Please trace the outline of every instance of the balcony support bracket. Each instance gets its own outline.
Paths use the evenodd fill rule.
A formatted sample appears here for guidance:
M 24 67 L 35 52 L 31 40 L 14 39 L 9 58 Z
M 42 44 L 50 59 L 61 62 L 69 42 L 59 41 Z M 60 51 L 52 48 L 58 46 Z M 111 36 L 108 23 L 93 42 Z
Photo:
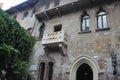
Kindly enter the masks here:
M 44 51 L 47 57 L 48 57 L 49 53 L 47 47 L 43 46 Z
M 61 44 L 59 44 L 59 48 L 61 52 L 62 55 L 65 56 L 67 55 L 67 47 L 65 45 Z

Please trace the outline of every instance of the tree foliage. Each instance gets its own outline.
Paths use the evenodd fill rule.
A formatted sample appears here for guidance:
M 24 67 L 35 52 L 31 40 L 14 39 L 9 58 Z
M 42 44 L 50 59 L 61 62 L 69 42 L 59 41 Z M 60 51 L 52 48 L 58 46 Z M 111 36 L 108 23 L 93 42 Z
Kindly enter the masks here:
M 35 40 L 29 33 L 29 32 L 22 27 L 21 27 L 19 23 L 8 14 L 2 10 L 0 8 L 0 70 L 4 70 L 3 69 L 7 72 L 6 78 L 9 80 L 23 80 L 25 79 L 25 75 L 27 70 L 29 54 L 33 47 L 35 42 Z M 1 79 L 2 77 L 1 78 L 2 73 L 1 72 L 0 77 Z

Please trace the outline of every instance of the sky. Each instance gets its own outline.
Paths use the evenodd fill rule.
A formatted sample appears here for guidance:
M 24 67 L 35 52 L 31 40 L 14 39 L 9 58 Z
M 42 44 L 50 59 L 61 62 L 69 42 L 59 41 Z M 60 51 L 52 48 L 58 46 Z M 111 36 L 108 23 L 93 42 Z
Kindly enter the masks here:
M 0 3 L 3 3 L 3 5 L 2 9 L 5 10 L 9 9 L 9 8 L 21 3 L 25 1 L 28 1 L 26 0 L 0 0 Z

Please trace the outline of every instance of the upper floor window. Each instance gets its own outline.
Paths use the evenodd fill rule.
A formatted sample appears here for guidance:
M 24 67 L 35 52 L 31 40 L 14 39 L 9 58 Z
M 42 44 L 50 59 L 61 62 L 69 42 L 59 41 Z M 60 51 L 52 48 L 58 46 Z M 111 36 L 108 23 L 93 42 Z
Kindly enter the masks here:
M 57 32 L 62 30 L 62 24 L 58 24 L 60 25 L 55 25 L 54 28 L 54 32 Z
M 22 20 L 28 16 L 28 12 L 24 12 L 23 15 Z
M 60 4 L 60 0 L 54 0 L 54 6 L 58 6 Z
M 52 0 L 47 0 L 45 5 L 45 9 L 48 9 L 50 5 L 51 1 Z
M 35 13 L 35 9 L 33 9 L 32 12 L 31 16 L 32 18 Z
M 81 18 L 81 24 L 82 22 L 81 27 L 81 31 L 88 31 L 90 27 L 89 20 L 89 15 L 85 13 L 84 14 Z
M 42 39 L 44 33 L 45 27 L 45 23 L 43 22 L 39 29 L 39 38 Z
M 107 24 L 106 12 L 102 9 L 100 10 L 99 11 L 97 15 L 97 23 L 98 29 L 104 29 L 108 27 Z
M 17 17 L 17 15 L 14 15 L 13 18 L 16 19 Z
M 28 28 L 27 31 L 28 29 L 29 33 L 32 33 L 33 29 L 34 28 Z

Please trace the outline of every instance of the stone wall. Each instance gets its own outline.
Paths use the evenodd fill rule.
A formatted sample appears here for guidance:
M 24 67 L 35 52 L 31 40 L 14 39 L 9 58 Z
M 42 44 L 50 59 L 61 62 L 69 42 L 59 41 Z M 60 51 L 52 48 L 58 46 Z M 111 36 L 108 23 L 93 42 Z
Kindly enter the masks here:
M 113 80 L 114 77 L 113 72 L 113 68 L 111 62 L 110 49 L 113 47 L 117 55 L 118 63 L 120 63 L 119 60 L 120 53 L 119 48 L 119 36 L 120 30 L 119 32 L 120 24 L 120 17 L 117 16 L 119 16 L 120 8 L 119 3 L 113 3 L 115 4 L 111 4 L 102 6 L 103 9 L 107 12 L 107 16 L 108 26 L 110 29 L 111 30 L 97 31 L 97 21 L 96 14 L 99 9 L 99 7 L 92 8 L 90 9 L 86 9 L 86 10 L 90 17 L 90 28 L 91 32 L 89 33 L 87 33 L 79 34 L 81 25 L 80 16 L 82 15 L 83 11 L 80 11 L 73 13 L 68 14 L 61 17 L 57 17 L 47 21 L 45 21 L 46 26 L 45 31 L 45 33 L 49 33 L 53 32 L 54 28 L 54 25 L 61 24 L 62 24 L 62 30 L 64 30 L 68 35 L 68 41 L 67 52 L 67 56 L 62 56 L 59 52 L 57 53 L 49 53 L 49 56 L 55 59 L 54 69 L 53 80 L 70 80 L 70 75 L 69 75 L 71 63 L 79 56 L 83 54 L 89 55 L 90 56 L 98 62 L 101 71 L 104 71 L 101 73 L 99 73 L 99 80 Z M 32 58 L 31 58 L 35 63 L 39 63 L 39 57 L 37 56 L 45 55 L 44 51 L 42 48 L 42 46 L 40 47 L 37 46 L 37 48 L 35 48 L 35 52 Z M 40 46 L 41 45 L 41 41 L 39 41 L 35 44 Z M 119 78 L 119 70 L 118 71 L 117 78 Z M 118 64 L 118 69 L 119 69 L 119 65 Z M 38 64 L 36 65 L 40 66 Z
M 61 55 L 61 53 L 59 52 L 49 52 L 49 55 L 47 56 L 43 48 L 44 48 L 41 44 L 41 40 L 38 39 L 38 40 L 35 45 L 33 51 L 30 56 L 30 65 L 36 65 L 37 69 L 33 75 L 34 76 L 33 79 L 36 80 L 37 80 L 39 73 L 39 65 L 42 59 L 43 63 L 45 59 L 52 60 L 54 59 L 54 63 L 53 80 L 70 80 L 70 72 L 72 64 L 73 61 L 77 59 L 77 57 L 78 57 L 84 54 L 91 57 L 92 58 L 96 61 L 99 66 L 100 70 L 98 74 L 98 79 L 101 80 L 113 80 L 113 78 L 117 78 L 117 80 L 119 80 L 120 76 L 120 33 L 120 19 L 119 15 L 120 11 L 120 2 L 115 2 L 115 3 L 107 5 L 103 5 L 79 11 L 67 14 L 60 17 L 59 16 L 49 20 L 43 21 L 44 23 L 45 21 L 45 34 L 48 33 L 50 33 L 54 31 L 54 25 L 61 24 L 62 24 L 62 30 L 63 30 L 67 33 L 68 37 L 67 55 L 65 56 Z M 107 13 L 107 20 L 109 29 L 107 30 L 97 31 L 97 18 L 96 14 L 100 7 L 102 7 Z M 87 33 L 83 33 L 80 31 L 81 26 L 81 22 L 80 18 L 84 11 L 85 11 L 89 14 L 90 18 L 90 31 L 92 32 Z M 113 67 L 112 67 L 110 51 L 111 47 L 112 48 L 114 49 L 117 56 L 118 65 L 117 66 L 117 76 L 114 76 L 113 73 Z M 29 18 L 29 17 L 24 20 L 22 20 L 19 18 L 17 18 L 21 25 L 25 26 L 26 28 L 30 27 L 34 24 L 35 18 Z M 39 34 L 38 30 L 41 24 L 41 22 L 36 21 L 35 26 L 33 33 L 33 35 L 38 36 Z M 73 0 L 61 0 L 60 4 L 63 4 Z M 52 8 L 53 4 L 54 3 L 50 4 L 50 8 Z M 37 10 L 39 11 L 37 12 L 41 11 L 42 8 L 41 8 Z M 20 12 L 19 15 L 21 17 L 22 12 Z M 39 6 L 38 4 L 37 7 Z

